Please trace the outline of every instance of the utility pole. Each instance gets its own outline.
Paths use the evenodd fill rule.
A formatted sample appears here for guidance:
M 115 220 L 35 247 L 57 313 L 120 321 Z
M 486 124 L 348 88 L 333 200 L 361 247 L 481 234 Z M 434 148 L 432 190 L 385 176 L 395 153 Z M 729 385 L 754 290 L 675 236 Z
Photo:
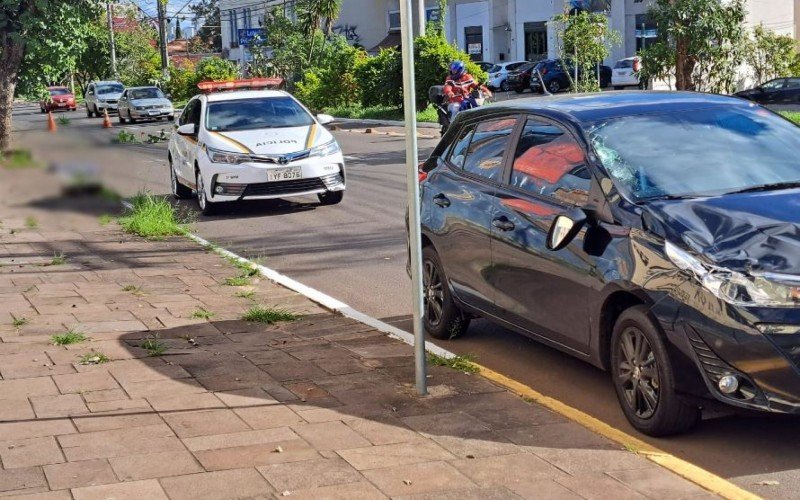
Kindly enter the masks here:
M 418 30 L 418 36 L 424 36 L 426 29 L 426 15 L 425 0 L 418 0 L 418 27 L 417 32 Z
M 110 53 L 111 63 L 111 69 L 112 77 L 116 79 L 118 76 L 116 62 L 115 43 L 114 34 L 113 17 L 111 4 L 110 0 L 106 2 L 107 12 L 107 20 L 109 32 Z
M 168 65 L 167 40 L 166 27 L 166 4 L 167 0 L 157 0 L 157 5 L 158 27 L 160 43 L 160 52 L 161 60 L 162 76 L 165 80 L 169 78 Z

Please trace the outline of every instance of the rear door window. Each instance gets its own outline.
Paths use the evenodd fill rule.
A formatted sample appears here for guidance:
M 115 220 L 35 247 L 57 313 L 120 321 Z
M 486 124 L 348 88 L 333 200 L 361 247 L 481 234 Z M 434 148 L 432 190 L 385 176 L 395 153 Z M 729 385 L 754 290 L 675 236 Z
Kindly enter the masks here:
M 499 183 L 502 179 L 503 167 L 503 160 L 510 143 L 512 134 L 517 121 L 517 117 L 506 117 L 495 119 L 481 122 L 475 126 L 463 164 L 464 171 Z
M 461 132 L 458 138 L 452 146 L 449 157 L 449 161 L 454 167 L 463 168 L 468 147 L 474 131 L 475 125 L 469 125 Z

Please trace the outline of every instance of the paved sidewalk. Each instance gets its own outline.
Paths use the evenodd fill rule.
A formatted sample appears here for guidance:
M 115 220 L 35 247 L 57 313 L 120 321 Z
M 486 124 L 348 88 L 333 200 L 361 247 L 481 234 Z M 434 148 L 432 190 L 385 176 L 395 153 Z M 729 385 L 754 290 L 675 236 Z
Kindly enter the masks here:
M 708 496 L 702 489 L 535 404 L 530 404 L 480 377 L 436 366 L 430 368 L 430 396 L 420 398 L 414 394 L 412 348 L 356 322 L 329 313 L 295 293 L 261 279 L 248 287 L 225 286 L 223 281 L 239 272 L 222 258 L 180 237 L 155 243 L 123 234 L 114 223 L 101 227 L 97 216 L 116 207 L 111 201 L 60 199 L 55 181 L 41 170 L 0 171 L 0 462 L 0 494 L 18 498 L 69 499 L 148 498 L 194 499 L 283 497 L 300 498 L 683 498 Z M 291 309 L 303 318 L 270 326 L 242 321 L 241 314 L 254 304 Z M 66 346 L 53 346 L 50 336 L 70 329 L 86 334 L 91 340 Z M 157 334 L 168 349 L 161 356 L 150 357 L 141 342 Z M 107 363 L 83 365 L 80 358 L 108 356 Z

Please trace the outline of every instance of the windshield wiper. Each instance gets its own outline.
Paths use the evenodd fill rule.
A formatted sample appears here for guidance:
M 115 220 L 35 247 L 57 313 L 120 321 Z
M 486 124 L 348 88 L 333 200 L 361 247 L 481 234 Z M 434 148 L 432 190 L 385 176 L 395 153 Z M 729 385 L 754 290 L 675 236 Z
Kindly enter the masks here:
M 794 188 L 800 187 L 800 181 L 787 181 L 785 182 L 781 182 L 758 185 L 745 188 L 739 190 L 731 191 L 724 194 L 734 194 L 754 192 L 759 192 L 776 190 Z
M 700 198 L 709 197 L 709 195 L 701 194 L 666 194 L 664 195 L 659 195 L 646 198 L 640 200 L 646 202 L 652 201 L 671 200 L 684 200 Z

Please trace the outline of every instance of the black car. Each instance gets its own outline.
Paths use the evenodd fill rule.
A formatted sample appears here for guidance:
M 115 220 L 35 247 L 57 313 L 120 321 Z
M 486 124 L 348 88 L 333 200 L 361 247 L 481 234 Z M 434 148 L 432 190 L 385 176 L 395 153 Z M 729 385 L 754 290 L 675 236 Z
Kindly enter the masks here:
M 734 95 L 765 105 L 779 105 L 800 104 L 800 77 L 791 77 L 787 78 L 778 78 L 767 82 L 755 88 L 738 92 Z
M 461 113 L 428 159 L 421 166 L 421 222 L 426 331 L 433 337 L 450 340 L 464 333 L 472 318 L 483 317 L 610 371 L 624 414 L 637 430 L 655 436 L 687 431 L 700 419 L 700 409 L 714 400 L 736 407 L 782 413 L 800 414 L 800 128 L 776 114 L 736 98 L 696 93 L 622 92 L 575 96 L 557 96 L 516 100 Z
M 531 86 L 531 78 L 532 72 L 537 63 L 527 63 L 513 70 L 508 72 L 507 81 L 510 90 L 514 90 L 518 93 L 522 93 Z
M 537 92 L 542 92 L 541 82 L 535 71 L 538 71 L 541 76 L 545 86 L 549 92 L 554 94 L 563 91 L 569 90 L 572 84 L 571 80 L 575 78 L 575 67 L 570 60 L 554 59 L 547 59 L 538 62 L 532 69 L 532 75 L 529 79 L 529 85 L 532 91 Z M 605 88 L 610 85 L 612 74 L 612 68 L 603 65 L 586 68 L 578 68 L 578 77 L 579 79 L 584 71 L 590 71 L 596 73 L 599 69 L 599 82 L 601 88 Z

